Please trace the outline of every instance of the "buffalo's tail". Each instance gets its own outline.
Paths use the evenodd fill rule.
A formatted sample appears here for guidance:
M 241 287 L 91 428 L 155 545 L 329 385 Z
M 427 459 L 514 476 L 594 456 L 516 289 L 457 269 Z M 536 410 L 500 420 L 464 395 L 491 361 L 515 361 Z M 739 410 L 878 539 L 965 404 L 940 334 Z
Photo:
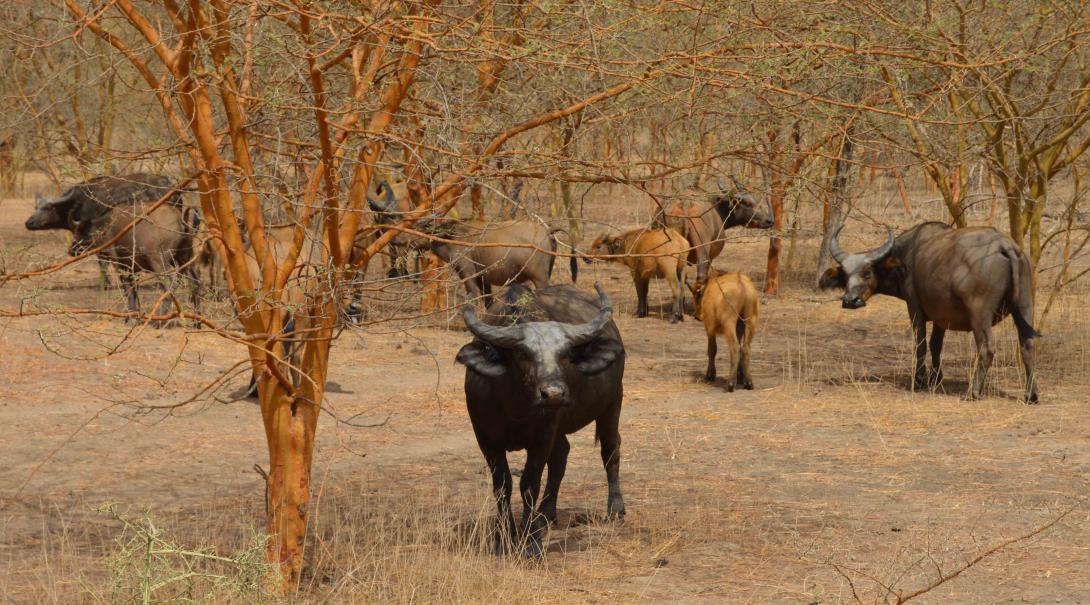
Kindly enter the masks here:
M 1032 275 L 1028 260 L 1022 252 L 1015 247 L 1004 245 L 1002 252 L 1010 262 L 1012 279 L 1011 286 L 1011 313 L 1021 340 L 1039 337 L 1042 335 L 1034 329 L 1030 322 L 1033 317 L 1033 310 Z
M 573 284 L 577 283 L 578 270 L 577 257 L 579 254 L 570 233 L 564 229 L 558 228 L 550 231 L 549 235 L 554 243 L 554 253 L 561 242 L 555 235 L 559 233 L 565 233 L 572 242 L 565 245 L 571 250 L 571 255 L 569 258 L 569 265 Z
M 191 207 L 184 207 L 182 212 L 183 216 L 183 221 L 190 229 L 191 233 L 194 233 L 198 230 L 202 223 L 202 215 L 200 209 Z

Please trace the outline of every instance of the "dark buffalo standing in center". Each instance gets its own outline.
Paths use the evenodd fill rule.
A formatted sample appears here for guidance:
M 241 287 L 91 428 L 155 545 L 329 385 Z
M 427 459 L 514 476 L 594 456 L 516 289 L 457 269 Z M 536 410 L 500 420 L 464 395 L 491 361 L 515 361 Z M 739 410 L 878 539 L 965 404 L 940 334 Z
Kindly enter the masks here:
M 556 520 L 558 493 L 565 471 L 570 446 L 566 436 L 594 421 L 608 482 L 608 516 L 623 517 L 625 510 L 619 482 L 620 443 L 619 422 L 623 392 L 625 353 L 607 296 L 597 284 L 598 299 L 570 286 L 553 286 L 533 291 L 517 283 L 490 305 L 484 322 L 478 320 L 472 306 L 464 308 L 463 318 L 476 338 L 458 352 L 457 361 L 466 365 L 465 391 L 469 415 L 480 448 L 490 470 L 499 512 L 499 526 L 494 549 L 501 555 L 517 536 L 511 509 L 512 478 L 505 452 L 527 449 L 526 465 L 519 484 L 524 504 L 521 532 L 526 541 L 525 551 L 534 557 L 543 555 L 542 540 L 547 524 Z M 547 464 L 549 473 L 543 497 L 538 498 L 542 474 Z
M 1025 400 L 1031 404 L 1039 401 L 1033 361 L 1034 339 L 1039 336 L 1030 323 L 1033 317 L 1032 270 L 1028 259 L 1009 237 L 992 228 L 972 228 L 954 229 L 943 223 L 927 222 L 912 228 L 895 238 L 891 229 L 887 243 L 875 250 L 853 254 L 842 250 L 838 242 L 839 228 L 830 242 L 830 251 L 839 266 L 830 268 L 818 283 L 823 288 L 845 288 L 841 306 L 848 309 L 860 309 L 873 294 L 883 294 L 896 297 L 906 301 L 915 336 L 916 352 L 914 383 L 917 389 L 938 384 L 942 379 L 940 360 L 946 330 L 973 332 L 979 357 L 967 399 L 979 398 L 996 349 L 991 327 L 1010 314 L 1017 329 L 1026 378 Z M 930 377 L 925 368 L 927 322 L 933 323 L 930 345 L 932 368 Z
M 194 308 L 199 304 L 199 286 L 191 265 L 193 257 L 193 235 L 198 226 L 199 214 L 183 208 L 181 192 L 174 192 L 165 203 L 152 210 L 153 203 L 171 191 L 171 181 L 162 175 L 136 174 L 99 176 L 74 185 L 57 199 L 39 200 L 38 210 L 27 222 L 27 229 L 38 228 L 37 216 L 64 217 L 73 237 L 68 253 L 73 256 L 106 245 L 97 255 L 99 259 L 115 266 L 127 296 L 129 311 L 136 312 L 140 310 L 135 279 L 137 272 L 149 272 L 159 277 L 161 290 L 171 289 L 181 273 L 189 282 Z M 167 314 L 172 303 L 165 297 L 155 314 Z M 129 224 L 138 219 L 130 230 Z
M 684 203 L 679 201 L 660 209 L 652 223 L 656 227 L 667 227 L 675 229 L 687 240 L 692 248 L 689 253 L 688 262 L 697 266 L 696 280 L 699 287 L 706 283 L 712 260 L 719 256 L 725 245 L 725 230 L 735 227 L 770 229 L 773 225 L 772 207 L 768 203 L 759 204 L 755 198 L 739 181 L 735 180 L 735 188 L 731 190 L 722 189 L 707 203 Z

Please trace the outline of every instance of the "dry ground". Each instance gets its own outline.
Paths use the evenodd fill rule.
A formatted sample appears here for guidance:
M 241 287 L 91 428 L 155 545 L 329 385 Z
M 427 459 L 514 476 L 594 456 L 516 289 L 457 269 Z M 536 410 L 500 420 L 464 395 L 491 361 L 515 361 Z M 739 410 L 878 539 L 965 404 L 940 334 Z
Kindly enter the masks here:
M 545 564 L 499 561 L 481 553 L 472 531 L 491 515 L 486 475 L 467 420 L 455 352 L 468 336 L 435 320 L 388 322 L 346 332 L 334 349 L 327 414 L 321 421 L 315 468 L 316 510 L 303 602 L 366 602 L 823 603 L 872 602 L 924 588 L 995 546 L 1031 532 L 1076 507 L 1048 530 L 1003 548 L 913 603 L 1089 603 L 1090 594 L 1090 510 L 1083 503 L 1090 480 L 1090 423 L 1085 402 L 1090 390 L 1085 289 L 1062 295 L 1039 343 L 1043 403 L 1030 408 L 1016 400 L 1021 388 L 1015 333 L 1005 321 L 988 399 L 961 402 L 972 358 L 971 338 L 963 333 L 947 337 L 945 393 L 911 393 L 911 343 L 902 302 L 877 298 L 864 311 L 842 311 L 834 297 L 791 282 L 782 295 L 763 300 L 762 325 L 753 349 L 756 390 L 732 393 L 697 381 L 705 364 L 703 329 L 690 318 L 674 327 L 659 317 L 634 319 L 634 290 L 621 268 L 596 264 L 584 270 L 581 286 L 600 279 L 618 304 L 618 323 L 627 344 L 622 475 L 629 515 L 622 524 L 604 524 L 605 480 L 590 430 L 576 436 Z M 61 314 L 0 319 L 0 426 L 7 426 L 0 448 L 0 603 L 107 602 L 120 523 L 94 508 L 111 501 L 133 514 L 148 510 L 157 524 L 187 548 L 239 549 L 262 522 L 262 480 L 252 467 L 267 464 L 257 406 L 237 399 L 244 376 L 208 398 L 171 409 L 243 358 L 242 348 L 213 335 L 174 328 L 130 333 L 118 320 Z M 0 309 L 122 307 L 119 292 L 98 293 L 95 263 L 84 263 L 42 278 L 0 288 Z M 23 231 L 30 200 L 0 201 L 0 260 L 8 270 L 40 265 L 63 255 L 64 236 Z M 764 239 L 743 233 L 717 264 L 762 278 Z M 816 239 L 799 239 L 796 258 L 812 256 Z M 667 307 L 667 289 L 657 282 L 652 299 Z M 221 588 L 211 600 L 248 602 Z M 415 300 L 394 286 L 386 298 Z M 631 208 L 604 215 L 642 218 Z M 873 229 L 854 241 L 878 242 Z

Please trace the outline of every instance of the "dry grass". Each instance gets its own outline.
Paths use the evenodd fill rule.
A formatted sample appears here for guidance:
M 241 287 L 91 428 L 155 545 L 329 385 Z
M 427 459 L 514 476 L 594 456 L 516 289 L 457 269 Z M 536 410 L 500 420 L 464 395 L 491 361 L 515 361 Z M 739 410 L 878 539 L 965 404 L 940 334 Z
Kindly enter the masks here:
M 603 282 L 615 300 L 628 356 L 622 476 L 630 516 L 621 524 L 603 523 L 606 485 L 591 434 L 577 434 L 545 562 L 493 558 L 484 546 L 493 511 L 482 461 L 472 440 L 461 394 L 461 370 L 450 363 L 465 336 L 446 328 L 451 314 L 415 319 L 416 284 L 384 285 L 376 308 L 401 319 L 350 331 L 334 350 L 329 407 L 339 418 L 380 427 L 360 428 L 323 417 L 315 475 L 315 511 L 305 580 L 295 603 L 653 602 L 852 603 L 893 601 L 964 565 L 976 555 L 1055 518 L 1090 489 L 1090 425 L 1083 402 L 1090 393 L 1086 283 L 1059 295 L 1038 348 L 1043 404 L 1032 408 L 1015 401 L 1022 382 L 1014 330 L 1004 322 L 986 401 L 960 402 L 975 352 L 969 335 L 947 336 L 945 393 L 911 393 L 912 346 L 903 303 L 879 299 L 859 313 L 842 311 L 831 296 L 811 290 L 816 233 L 801 232 L 783 294 L 763 301 L 762 328 L 754 344 L 755 391 L 731 394 L 696 382 L 704 364 L 704 340 L 696 321 L 671 326 L 657 318 L 635 320 L 633 287 L 623 269 L 591 265 L 579 283 Z M 114 322 L 71 318 L 45 322 L 28 318 L 0 322 L 1 421 L 17 436 L 0 447 L 8 466 L 0 475 L 0 603 L 140 602 L 150 569 L 131 554 L 146 509 L 169 550 L 245 559 L 262 524 L 261 485 L 251 466 L 265 459 L 255 407 L 205 402 L 169 413 L 140 413 L 109 402 L 175 403 L 242 356 L 241 350 L 214 337 L 173 330 L 142 334 L 106 360 L 77 361 L 101 352 L 126 332 Z M 1003 549 L 917 601 L 930 603 L 1087 602 L 1090 530 L 1084 507 L 1043 533 Z M 167 556 L 154 577 L 169 579 L 192 566 L 224 578 L 175 583 L 152 592 L 159 602 L 274 603 L 251 584 L 255 565 Z M 40 304 L 121 304 L 117 299 L 88 300 L 95 269 L 83 267 L 0 293 L 6 308 L 32 296 Z M 0 220 L 6 263 L 33 263 L 57 253 L 63 241 L 29 239 L 14 218 Z M 646 220 L 646 201 L 603 190 L 587 208 L 591 220 L 624 226 Z M 745 269 L 760 282 L 765 245 L 756 233 L 738 233 L 719 266 Z M 890 189 L 865 200 L 860 213 L 905 226 L 919 219 L 904 216 Z M 854 223 L 845 244 L 858 247 L 881 240 L 881 227 Z M 134 526 L 95 510 L 106 501 L 117 501 Z M 652 286 L 652 311 L 669 308 L 666 287 Z M 923 216 L 939 219 L 942 208 L 920 202 Z M 815 224 L 809 207 L 803 224 Z

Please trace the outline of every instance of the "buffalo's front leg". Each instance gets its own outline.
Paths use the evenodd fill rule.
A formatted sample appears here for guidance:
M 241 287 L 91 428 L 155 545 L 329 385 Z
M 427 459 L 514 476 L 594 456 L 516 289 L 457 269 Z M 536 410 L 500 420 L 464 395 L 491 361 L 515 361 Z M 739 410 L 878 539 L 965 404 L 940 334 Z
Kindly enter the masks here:
M 640 278 L 635 278 L 635 285 L 638 299 L 637 308 L 637 317 L 642 318 L 646 317 L 648 314 L 648 302 L 649 280 Z
M 932 367 L 929 378 L 929 387 L 936 387 L 942 383 L 943 375 L 941 368 L 941 356 L 946 329 L 937 325 L 933 325 L 930 343 L 930 350 L 932 361 Z
M 497 555 L 503 555 L 507 553 L 509 548 L 515 544 L 515 526 L 510 502 L 512 493 L 512 479 L 505 451 L 502 447 L 490 447 L 482 445 L 481 448 L 492 477 L 493 489 L 498 511 L 496 532 L 494 534 L 493 553 Z
M 620 486 L 619 475 L 621 437 L 619 433 L 619 426 L 620 404 L 596 422 L 596 431 L 601 447 L 601 455 L 607 476 L 608 488 L 607 515 L 609 519 L 622 519 L 625 515 L 626 511 Z
M 127 310 L 134 313 L 139 314 L 140 308 L 134 274 L 130 272 L 124 271 L 119 271 L 119 280 L 126 295 L 127 301 Z M 139 318 L 134 316 L 125 319 L 125 323 L 139 323 Z
M 570 450 L 570 443 L 565 435 L 559 435 L 554 444 L 547 463 L 548 473 L 545 489 L 539 509 L 548 522 L 555 523 L 557 518 L 557 503 L 559 489 L 565 474 L 567 461 Z
M 913 385 L 916 390 L 922 390 L 927 388 L 927 375 L 925 363 L 925 359 L 927 350 L 926 329 L 926 321 L 921 314 L 916 313 L 911 316 L 915 345 L 915 355 L 914 378 Z
M 527 460 L 520 483 L 520 490 L 524 504 L 522 524 L 522 531 L 525 541 L 525 552 L 527 556 L 538 558 L 544 556 L 543 539 L 549 525 L 545 515 L 540 509 L 539 497 L 541 478 L 545 465 L 551 453 L 551 443 L 544 446 L 535 446 L 527 449 Z
M 161 317 L 165 316 L 171 313 L 174 307 L 174 300 L 173 295 L 177 288 L 179 276 L 175 274 L 167 276 L 160 275 L 157 279 L 161 299 L 157 308 L 154 312 L 156 316 Z M 162 327 L 167 324 L 168 320 L 163 319 L 153 321 L 151 325 L 154 327 Z
M 109 263 L 101 258 L 98 258 L 98 263 L 100 274 L 99 287 L 102 292 L 108 291 L 110 287 L 110 279 L 108 273 L 108 267 Z

